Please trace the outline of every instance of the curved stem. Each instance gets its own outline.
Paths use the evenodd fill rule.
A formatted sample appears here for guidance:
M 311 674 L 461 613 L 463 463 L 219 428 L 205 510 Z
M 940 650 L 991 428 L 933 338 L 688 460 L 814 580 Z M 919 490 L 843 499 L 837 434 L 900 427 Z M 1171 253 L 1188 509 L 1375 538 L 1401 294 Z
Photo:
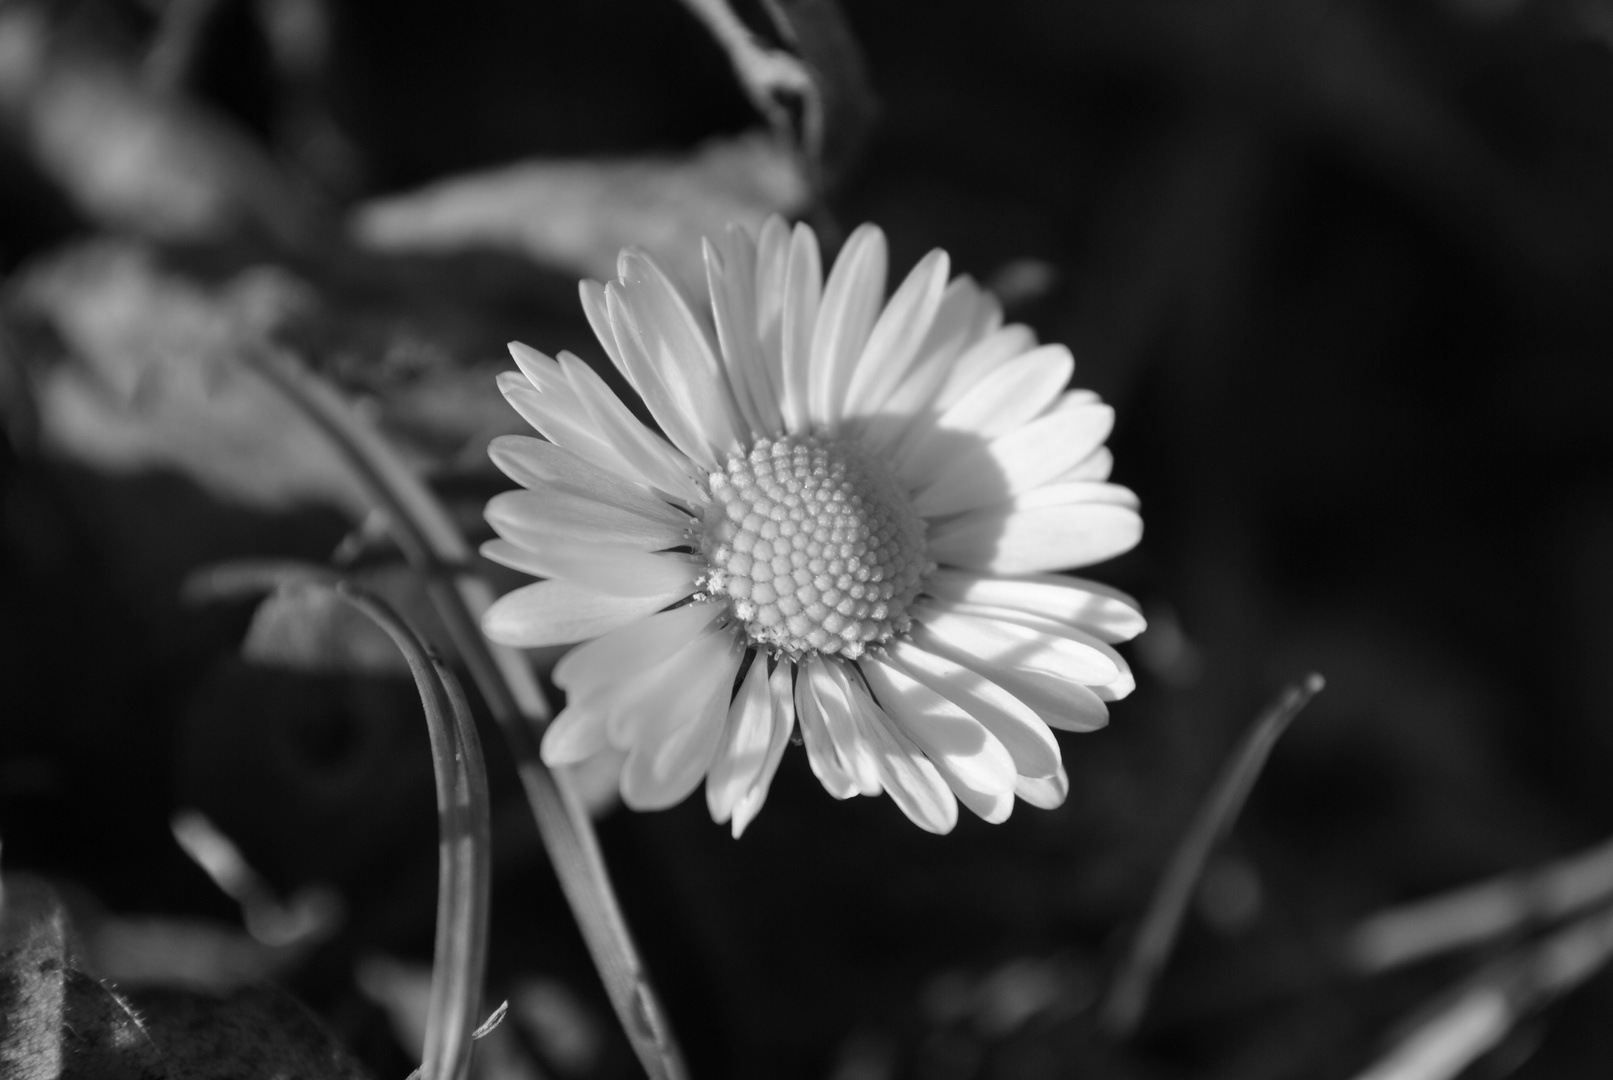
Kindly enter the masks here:
M 440 837 L 437 930 L 421 1072 L 427 1080 L 462 1080 L 468 1074 L 486 963 L 491 849 L 490 816 L 486 770 L 470 710 L 454 675 L 391 608 L 377 597 L 345 581 L 337 585 L 334 592 L 381 627 L 404 654 L 420 693 L 431 741 L 439 814 Z
M 481 633 L 479 619 L 494 598 L 489 586 L 470 571 L 471 551 L 443 508 L 420 480 L 333 389 L 286 354 L 265 348 L 249 355 L 248 362 L 300 408 L 341 450 L 379 507 L 388 515 L 395 539 L 409 561 L 425 578 L 429 594 L 463 661 L 506 738 L 548 854 L 621 1024 L 650 1080 L 681 1080 L 687 1074 L 662 1008 L 648 980 L 612 888 L 588 813 L 566 774 L 550 770 L 539 755 L 539 733 L 550 711 L 525 657 L 517 650 L 489 642 Z

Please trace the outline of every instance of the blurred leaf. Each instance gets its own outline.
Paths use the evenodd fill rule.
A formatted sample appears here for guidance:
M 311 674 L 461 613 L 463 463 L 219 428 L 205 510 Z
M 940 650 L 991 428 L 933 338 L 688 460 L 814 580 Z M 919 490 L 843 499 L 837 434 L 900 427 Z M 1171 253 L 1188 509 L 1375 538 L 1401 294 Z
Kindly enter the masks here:
M 736 75 L 754 106 L 766 117 L 778 137 L 798 142 L 814 187 L 820 191 L 843 176 L 863 147 L 876 107 L 858 46 L 835 0 L 764 0 L 763 5 L 777 34 L 795 53 L 771 48 L 747 27 L 728 0 L 682 0 L 728 53 Z
M 831 186 L 848 172 L 865 145 L 877 108 L 859 47 L 836 0 L 763 0 L 764 6 L 784 40 L 798 51 L 812 76 L 808 100 L 803 103 L 801 142 L 815 165 L 820 185 Z
M 108 56 L 85 49 L 49 25 L 42 9 L 12 4 L 0 19 L 0 108 L 18 117 L 28 149 L 41 168 L 62 186 L 82 212 L 103 225 L 167 241 L 207 241 L 253 231 L 290 247 L 306 246 L 315 234 L 315 214 L 264 152 L 222 118 L 178 95 L 156 92 L 143 85 L 136 71 Z
M 249 662 L 311 673 L 408 674 L 408 666 L 399 650 L 374 622 L 335 595 L 330 588 L 307 588 L 294 585 L 269 594 L 256 611 L 241 650 Z M 405 616 L 430 646 L 443 655 L 452 655 L 451 641 L 432 607 L 421 577 L 400 562 L 349 575 L 349 581 L 383 598 Z
M 405 674 L 408 666 L 383 632 L 327 589 L 291 588 L 272 593 L 257 609 L 243 644 L 243 653 L 250 662 L 311 672 L 352 672 Z
M 335 504 L 358 515 L 368 504 L 337 452 L 259 376 L 235 362 L 243 348 L 312 303 L 306 288 L 288 274 L 268 268 L 251 269 L 213 290 L 159 268 L 146 248 L 105 240 L 72 249 L 28 270 L 17 288 L 19 309 L 47 319 L 68 348 L 70 361 L 54 365 L 37 380 L 40 420 L 47 447 L 118 473 L 164 466 L 182 470 L 225 499 L 274 508 L 309 499 Z
M 449 179 L 410 194 L 374 200 L 357 208 L 350 228 L 360 244 L 389 252 L 453 252 L 481 246 L 517 251 L 545 265 L 600 278 L 613 277 L 618 251 L 635 244 L 654 254 L 690 295 L 703 295 L 705 287 L 700 238 L 718 233 L 730 220 L 755 228 L 771 212 L 788 214 L 805 206 L 810 192 L 791 152 L 764 136 L 751 135 L 725 141 L 712 141 L 687 156 L 621 159 L 531 161 Z

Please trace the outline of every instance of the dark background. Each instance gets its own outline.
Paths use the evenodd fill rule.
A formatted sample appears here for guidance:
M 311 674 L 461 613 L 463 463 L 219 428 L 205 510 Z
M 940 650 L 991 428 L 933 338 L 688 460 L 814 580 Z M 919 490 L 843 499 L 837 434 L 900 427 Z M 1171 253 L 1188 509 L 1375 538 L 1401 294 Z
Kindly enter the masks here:
M 1147 530 L 1138 550 L 1089 573 L 1138 595 L 1154 627 L 1128 651 L 1140 685 L 1103 733 L 1060 737 L 1073 784 L 1067 805 L 933 838 L 908 826 L 888 800 L 829 800 L 793 750 L 757 823 L 736 843 L 696 799 L 663 814 L 609 813 L 598 825 L 618 889 L 697 1077 L 1347 1077 L 1373 1059 L 1396 1024 L 1483 958 L 1479 953 L 1369 980 L 1345 972 L 1336 951 L 1351 924 L 1383 906 L 1577 850 L 1613 826 L 1608 652 L 1613 645 L 1613 8 L 1596 0 L 1143 0 L 845 5 L 879 107 L 862 152 L 812 217 L 828 241 L 865 219 L 885 228 L 898 274 L 933 245 L 1002 294 L 1011 316 L 1075 350 L 1078 380 L 1117 405 L 1115 478 L 1140 493 Z M 407 680 L 273 670 L 239 657 L 253 605 L 184 606 L 178 587 L 200 565 L 251 554 L 326 560 L 353 522 L 315 499 L 274 507 L 227 498 L 172 463 L 118 470 L 63 450 L 33 392 L 66 354 L 59 317 L 21 285 L 46 261 L 110 234 L 139 246 L 168 279 L 214 290 L 252 266 L 278 265 L 318 296 L 310 354 L 432 452 L 433 476 L 469 522 L 497 484 L 464 426 L 408 425 L 421 386 L 489 385 L 505 339 L 597 357 L 565 271 L 496 253 L 384 258 L 232 228 L 175 242 L 85 207 L 28 140 L 25 105 L 13 105 L 0 167 L 0 258 L 8 275 L 0 509 L 1 833 L 5 866 L 46 874 L 102 913 L 239 920 L 239 912 L 175 846 L 167 822 L 178 807 L 201 807 L 281 894 L 323 880 L 347 900 L 345 929 L 278 975 L 383 1077 L 409 1070 L 381 1009 L 353 981 L 361 956 L 429 957 L 435 860 L 429 760 Z M 760 125 L 720 49 L 673 0 L 327 5 L 332 47 L 314 75 L 277 75 L 255 6 L 222 3 L 180 88 L 295 174 L 327 217 L 360 200 L 522 158 L 674 153 Z M 1237 734 L 1283 684 L 1315 669 L 1330 683 L 1279 747 L 1213 876 L 1243 900 L 1201 899 L 1138 1040 L 1121 1048 L 1092 1034 L 1092 1003 L 1174 842 Z M 537 974 L 566 988 L 608 1041 L 570 1074 L 531 1036 L 522 1045 L 554 1075 L 632 1076 L 633 1067 L 514 788 L 507 759 L 487 732 L 500 808 L 490 998 Z M 1473 1075 L 1577 1078 L 1613 1072 L 1605 975 L 1521 1027 Z M 54 40 L 131 69 L 151 40 L 157 16 L 133 2 L 46 5 Z M 339 152 L 295 141 L 310 122 L 340 134 Z M 427 361 L 398 360 L 397 334 L 424 348 Z

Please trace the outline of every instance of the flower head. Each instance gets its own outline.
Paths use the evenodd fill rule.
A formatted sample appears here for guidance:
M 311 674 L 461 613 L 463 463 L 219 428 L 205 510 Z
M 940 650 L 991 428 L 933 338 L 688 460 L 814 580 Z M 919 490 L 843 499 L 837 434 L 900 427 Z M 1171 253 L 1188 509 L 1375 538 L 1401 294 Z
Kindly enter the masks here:
M 835 797 L 886 792 L 916 824 L 940 833 L 955 825 L 958 801 L 990 822 L 1007 818 L 1016 796 L 1044 808 L 1062 803 L 1068 784 L 1051 728 L 1086 732 L 1106 723 L 1106 703 L 1131 691 L 1130 669 L 1112 647 L 1144 626 L 1134 602 L 1103 585 L 1048 573 L 1100 561 L 1132 547 L 1142 530 L 1132 493 L 1107 481 L 1112 410 L 1089 391 L 1067 390 L 1074 362 L 1063 346 L 1039 346 L 1027 327 L 1003 324 L 997 302 L 932 251 L 885 301 L 886 240 L 874 226 L 857 229 L 824 281 L 814 233 L 772 218 L 755 238 L 737 225 L 705 250 L 712 322 L 701 321 L 650 257 L 630 249 L 621 256 L 615 282 L 582 284 L 583 307 L 612 364 L 641 398 L 663 434 L 644 426 L 583 360 L 510 346 L 521 372 L 500 377 L 504 396 L 548 441 L 511 435 L 494 441 L 492 459 L 526 490 L 496 496 L 486 512 L 499 537 L 482 548 L 488 558 L 546 579 L 500 598 L 483 621 L 489 637 L 520 647 L 586 641 L 561 659 L 553 675 L 569 698 L 542 740 L 550 764 L 574 763 L 612 746 L 627 753 L 620 788 L 627 805 L 647 810 L 680 802 L 704 779 L 711 816 L 739 834 L 756 814 L 797 724 L 814 774 Z

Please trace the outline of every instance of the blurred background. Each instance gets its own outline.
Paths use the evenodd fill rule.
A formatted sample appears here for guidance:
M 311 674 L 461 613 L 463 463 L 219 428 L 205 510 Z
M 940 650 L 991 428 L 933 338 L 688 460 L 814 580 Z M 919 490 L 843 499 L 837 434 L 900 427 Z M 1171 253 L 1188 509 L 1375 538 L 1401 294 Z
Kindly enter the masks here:
M 804 57 L 813 95 L 763 114 L 695 9 L 672 0 L 488 0 L 367 5 L 344 0 L 10 0 L 0 5 L 0 537 L 0 865 L 47 878 L 71 911 L 88 965 L 117 982 L 234 989 L 272 978 L 314 1012 L 374 1077 L 405 1076 L 417 1056 L 435 904 L 436 837 L 430 761 L 413 685 L 384 642 L 330 608 L 183 599 L 191 574 L 230 558 L 337 559 L 432 630 L 420 587 L 364 514 L 362 496 L 323 437 L 238 361 L 257 342 L 283 344 L 358 400 L 480 539 L 480 506 L 505 483 L 485 459 L 489 437 L 524 428 L 493 387 L 509 339 L 602 362 L 576 301 L 576 278 L 609 276 L 619 246 L 646 245 L 697 295 L 699 236 L 774 212 L 812 221 L 828 247 L 863 220 L 888 232 L 895 274 L 938 245 L 1040 335 L 1075 350 L 1078 381 L 1116 404 L 1115 478 L 1140 493 L 1147 530 L 1138 550 L 1088 573 L 1140 598 L 1152 628 L 1127 650 L 1140 686 L 1098 734 L 1060 737 L 1073 788 L 1065 807 L 928 837 L 885 800 L 832 801 L 790 751 L 763 814 L 737 843 L 696 798 L 668 813 L 631 814 L 600 799 L 599 833 L 623 903 L 696 1078 L 1350 1077 L 1373 1061 L 1431 1000 L 1522 939 L 1501 935 L 1457 956 L 1370 976 L 1344 956 L 1351 929 L 1381 908 L 1582 850 L 1613 830 L 1613 5 L 1603 0 L 1034 0 L 735 4 L 763 43 Z M 499 739 L 486 733 L 495 797 L 495 890 L 488 998 L 512 1016 L 478 1051 L 482 1077 L 624 1077 L 638 1074 L 550 870 Z M 1283 738 L 1230 841 L 1213 860 L 1142 1028 L 1125 1044 L 1094 1033 L 1094 1005 L 1174 845 L 1239 733 L 1284 684 L 1313 669 L 1329 686 Z M 1613 1076 L 1613 983 L 1603 974 L 1519 1022 L 1467 1076 Z

